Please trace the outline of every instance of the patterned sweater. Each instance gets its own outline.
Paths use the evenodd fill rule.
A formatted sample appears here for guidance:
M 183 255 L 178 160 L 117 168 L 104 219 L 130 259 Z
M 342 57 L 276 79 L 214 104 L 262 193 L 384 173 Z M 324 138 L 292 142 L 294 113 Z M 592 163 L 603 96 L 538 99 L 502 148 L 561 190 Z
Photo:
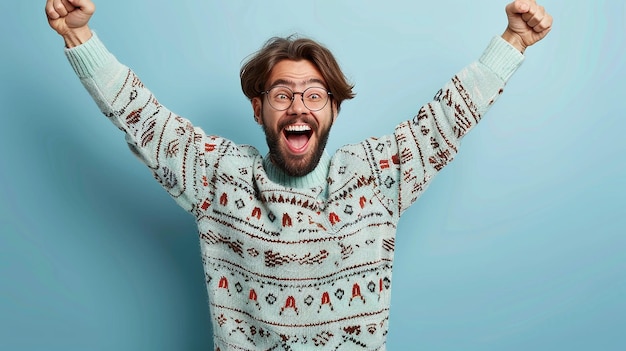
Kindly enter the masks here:
M 522 62 L 523 56 L 499 37 L 493 39 L 479 60 L 460 71 L 412 119 L 398 125 L 393 133 L 340 148 L 333 156 L 325 155 L 315 170 L 302 178 L 289 177 L 276 168 L 253 147 L 235 144 L 227 139 L 209 134 L 162 106 L 131 70 L 117 61 L 95 35 L 82 46 L 65 50 L 71 65 L 103 113 L 125 134 L 127 143 L 177 203 L 196 218 L 214 332 L 215 350 L 384 350 L 388 330 L 395 234 L 400 214 L 419 197 L 432 179 L 457 154 L 460 139 L 476 124 L 502 91 L 505 83 Z

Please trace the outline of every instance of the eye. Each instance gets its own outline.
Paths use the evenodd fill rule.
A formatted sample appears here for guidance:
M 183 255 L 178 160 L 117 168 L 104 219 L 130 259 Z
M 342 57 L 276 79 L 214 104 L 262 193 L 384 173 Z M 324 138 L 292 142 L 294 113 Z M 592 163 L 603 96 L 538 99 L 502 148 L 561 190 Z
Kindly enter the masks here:
M 325 93 L 323 90 L 319 89 L 310 89 L 307 93 L 305 98 L 311 101 L 322 100 Z
M 278 87 L 279 88 L 273 88 L 271 91 L 271 95 L 272 99 L 279 101 L 286 100 L 291 100 L 292 96 L 292 93 L 288 90 L 287 89 Z

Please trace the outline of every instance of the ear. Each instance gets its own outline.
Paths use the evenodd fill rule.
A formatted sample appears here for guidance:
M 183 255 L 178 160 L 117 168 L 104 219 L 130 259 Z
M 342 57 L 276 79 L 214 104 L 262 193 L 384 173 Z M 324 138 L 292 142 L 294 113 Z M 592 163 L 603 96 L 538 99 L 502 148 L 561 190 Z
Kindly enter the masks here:
M 255 97 L 251 99 L 251 103 L 253 110 L 255 120 L 258 124 L 262 125 L 263 122 L 261 117 L 262 115 L 262 101 L 260 97 Z

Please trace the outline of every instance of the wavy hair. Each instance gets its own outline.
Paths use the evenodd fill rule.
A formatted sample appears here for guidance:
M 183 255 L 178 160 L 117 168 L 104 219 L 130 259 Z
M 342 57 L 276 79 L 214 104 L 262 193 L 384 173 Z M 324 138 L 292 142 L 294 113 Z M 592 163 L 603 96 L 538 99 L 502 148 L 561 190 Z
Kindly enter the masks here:
M 263 45 L 261 49 L 245 60 L 240 71 L 241 86 L 244 94 L 250 99 L 258 97 L 267 89 L 266 84 L 272 69 L 279 62 L 286 59 L 295 61 L 308 60 L 316 66 L 325 80 L 339 111 L 341 103 L 347 99 L 351 99 L 356 95 L 353 91 L 354 85 L 349 82 L 341 70 L 331 51 L 319 43 L 311 39 L 291 35 L 287 37 L 272 37 Z

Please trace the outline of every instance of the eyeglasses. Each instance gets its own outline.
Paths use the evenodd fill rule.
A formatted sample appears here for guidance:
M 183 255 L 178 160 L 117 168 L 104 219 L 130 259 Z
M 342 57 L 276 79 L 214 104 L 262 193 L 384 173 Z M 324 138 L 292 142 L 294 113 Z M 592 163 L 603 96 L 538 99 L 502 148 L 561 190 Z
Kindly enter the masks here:
M 295 94 L 300 94 L 305 107 L 311 111 L 318 111 L 324 108 L 328 102 L 331 92 L 321 87 L 310 87 L 301 92 L 293 92 L 289 87 L 279 85 L 273 87 L 268 90 L 260 93 L 267 96 L 270 106 L 279 111 L 284 111 L 291 107 L 295 99 Z

